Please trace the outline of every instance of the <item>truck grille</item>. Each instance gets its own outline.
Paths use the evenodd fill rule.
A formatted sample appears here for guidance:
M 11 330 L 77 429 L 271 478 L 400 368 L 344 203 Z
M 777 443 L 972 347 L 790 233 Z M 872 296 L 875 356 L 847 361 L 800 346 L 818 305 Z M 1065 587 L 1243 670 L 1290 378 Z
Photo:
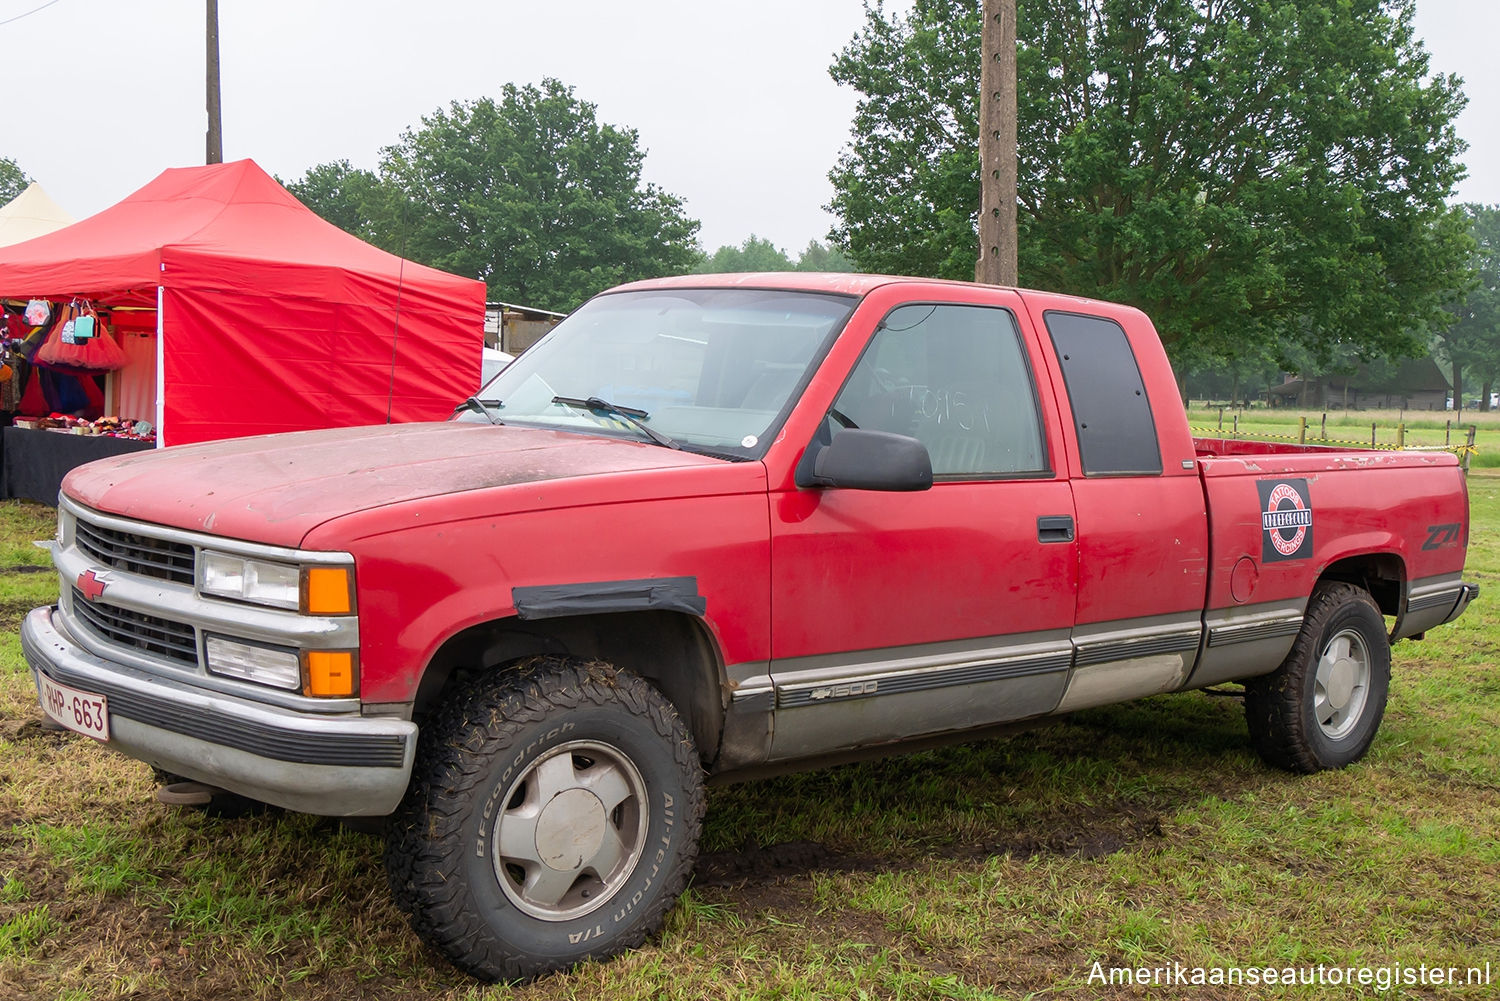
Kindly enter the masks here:
M 198 665 L 197 643 L 194 629 L 189 625 L 123 608 L 92 602 L 74 588 L 72 605 L 74 616 L 103 638 L 112 643 L 149 652 L 195 670 Z
M 75 540 L 80 549 L 113 568 L 144 576 L 190 585 L 195 582 L 195 555 L 193 546 L 90 524 L 79 517 L 75 524 Z

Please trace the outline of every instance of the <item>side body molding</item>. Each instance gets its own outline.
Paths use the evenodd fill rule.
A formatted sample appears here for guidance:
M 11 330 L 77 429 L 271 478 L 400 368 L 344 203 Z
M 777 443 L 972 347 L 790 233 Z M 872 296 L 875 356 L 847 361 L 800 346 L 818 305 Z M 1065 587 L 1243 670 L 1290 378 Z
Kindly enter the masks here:
M 575 615 L 653 610 L 682 612 L 701 617 L 706 613 L 706 600 L 699 592 L 696 576 L 591 582 L 513 588 L 513 601 L 518 617 L 524 620 Z

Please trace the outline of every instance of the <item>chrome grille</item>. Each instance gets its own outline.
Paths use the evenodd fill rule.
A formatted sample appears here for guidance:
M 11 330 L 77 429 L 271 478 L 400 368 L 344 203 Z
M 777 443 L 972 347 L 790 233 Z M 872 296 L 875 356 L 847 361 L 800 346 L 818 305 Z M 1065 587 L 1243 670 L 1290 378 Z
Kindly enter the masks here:
M 149 652 L 194 669 L 199 665 L 195 630 L 186 624 L 131 610 L 90 601 L 74 588 L 72 606 L 74 616 L 102 638 L 112 643 Z
M 75 541 L 79 548 L 101 562 L 116 569 L 153 578 L 191 585 L 195 582 L 195 555 L 193 547 L 184 543 L 170 541 L 91 524 L 80 518 L 75 522 Z

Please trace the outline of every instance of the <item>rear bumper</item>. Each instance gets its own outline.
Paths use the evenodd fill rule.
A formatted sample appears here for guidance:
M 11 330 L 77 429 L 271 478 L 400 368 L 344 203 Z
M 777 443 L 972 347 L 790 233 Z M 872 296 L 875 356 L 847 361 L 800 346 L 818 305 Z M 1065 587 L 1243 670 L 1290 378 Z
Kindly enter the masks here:
M 1477 598 L 1481 587 L 1477 584 L 1464 582 L 1460 587 L 1460 594 L 1454 606 L 1442 623 L 1451 622 L 1462 614 L 1471 602 Z
M 1398 618 L 1391 636 L 1392 640 L 1418 637 L 1433 628 L 1452 621 L 1462 614 L 1479 593 L 1479 585 L 1461 581 L 1458 572 L 1413 580 L 1407 595 L 1402 613 Z
M 329 816 L 384 815 L 393 811 L 406 790 L 414 756 L 417 726 L 400 719 L 304 713 L 212 692 L 96 656 L 73 641 L 54 621 L 55 608 L 43 607 L 29 612 L 21 627 L 22 650 L 31 669 L 60 683 L 108 698 L 110 717 L 109 747 L 162 769 L 292 810 Z

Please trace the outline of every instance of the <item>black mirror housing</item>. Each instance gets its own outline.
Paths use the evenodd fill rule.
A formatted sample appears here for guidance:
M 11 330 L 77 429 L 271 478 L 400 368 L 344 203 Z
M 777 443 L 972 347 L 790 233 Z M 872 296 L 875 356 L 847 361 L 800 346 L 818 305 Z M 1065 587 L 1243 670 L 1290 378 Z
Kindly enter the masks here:
M 810 475 L 805 461 L 797 478 L 799 486 L 827 487 L 884 491 L 919 491 L 929 489 L 934 482 L 930 456 L 925 446 L 915 438 L 883 431 L 850 428 L 839 431 L 827 445 L 814 442 Z

